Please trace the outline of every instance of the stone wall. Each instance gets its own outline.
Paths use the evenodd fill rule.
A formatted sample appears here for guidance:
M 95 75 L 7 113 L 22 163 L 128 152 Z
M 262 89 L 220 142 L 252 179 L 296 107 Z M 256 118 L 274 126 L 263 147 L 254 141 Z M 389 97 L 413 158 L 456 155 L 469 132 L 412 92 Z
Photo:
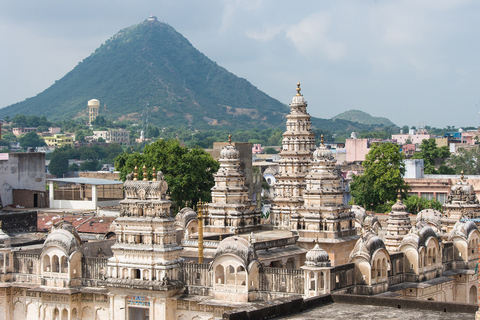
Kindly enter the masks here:
M 332 268 L 331 270 L 330 287 L 332 291 L 354 286 L 355 284 L 355 263 L 347 263 L 349 264 L 340 265 Z
M 183 282 L 187 288 L 189 294 L 193 294 L 205 296 L 209 295 L 212 287 L 211 279 L 211 275 L 209 271 L 210 263 L 200 263 L 191 262 L 187 263 L 181 263 L 180 268 L 179 280 Z
M 2 230 L 7 233 L 16 232 L 37 232 L 37 211 L 23 211 L 21 212 L 2 212 L 0 215 L 0 219 L 2 223 Z
M 304 271 L 297 269 L 273 268 L 267 267 L 265 268 L 261 268 L 259 273 L 260 281 L 259 290 L 261 291 L 282 292 L 287 293 L 304 294 Z
M 79 177 L 91 178 L 98 179 L 103 179 L 119 181 L 120 180 L 120 176 L 119 172 L 112 172 L 114 173 L 99 171 L 101 172 L 79 172 Z
M 90 280 L 103 280 L 107 274 L 106 266 L 108 258 L 104 257 L 83 257 L 82 262 L 82 278 Z

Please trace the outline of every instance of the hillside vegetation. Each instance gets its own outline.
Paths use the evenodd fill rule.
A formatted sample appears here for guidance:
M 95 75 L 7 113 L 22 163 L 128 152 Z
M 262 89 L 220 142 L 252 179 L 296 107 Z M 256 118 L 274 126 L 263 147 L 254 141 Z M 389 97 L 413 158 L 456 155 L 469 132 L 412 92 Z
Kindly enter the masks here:
M 395 126 L 395 124 L 388 119 L 383 117 L 374 117 L 367 113 L 359 110 L 349 110 L 338 115 L 332 118 L 332 120 L 345 120 L 358 123 L 367 125 L 380 126 Z
M 149 122 L 161 127 L 170 125 L 203 128 L 218 126 L 230 127 L 276 126 L 281 124 L 288 111 L 287 106 L 263 93 L 246 80 L 236 76 L 209 59 L 192 46 L 189 41 L 167 24 L 156 21 L 147 20 L 139 24 L 122 30 L 103 44 L 91 55 L 78 64 L 75 68 L 43 92 L 34 97 L 7 107 L 0 110 L 0 117 L 8 116 L 12 117 L 16 114 L 44 115 L 53 121 L 87 116 L 87 101 L 94 98 L 100 100 L 102 106 L 100 112 L 105 118 L 137 121 L 142 119 L 142 113 L 148 112 Z M 148 110 L 144 107 L 148 104 Z

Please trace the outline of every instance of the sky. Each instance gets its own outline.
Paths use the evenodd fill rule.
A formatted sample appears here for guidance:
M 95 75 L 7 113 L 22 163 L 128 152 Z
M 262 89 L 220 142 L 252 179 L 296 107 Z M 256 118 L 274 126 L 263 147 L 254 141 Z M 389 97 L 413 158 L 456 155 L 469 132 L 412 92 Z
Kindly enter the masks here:
M 54 0 L 1 0 L 0 5 L 0 108 L 39 94 L 62 77 L 109 38 L 122 29 L 141 22 L 153 14 L 161 21 L 169 24 L 186 37 L 199 51 L 231 72 L 249 81 L 258 88 L 287 105 L 295 93 L 296 83 L 300 81 L 303 94 L 308 103 L 308 112 L 315 117 L 329 118 L 351 109 L 361 110 L 375 116 L 386 117 L 398 125 L 444 127 L 480 126 L 480 0 L 309 0 L 299 1 L 267 0 L 135 0 L 90 0 L 76 1 Z

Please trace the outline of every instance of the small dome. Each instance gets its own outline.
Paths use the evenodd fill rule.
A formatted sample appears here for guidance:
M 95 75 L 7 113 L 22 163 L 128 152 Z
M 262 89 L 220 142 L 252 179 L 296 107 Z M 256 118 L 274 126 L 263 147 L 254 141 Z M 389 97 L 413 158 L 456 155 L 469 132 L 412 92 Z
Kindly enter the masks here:
M 332 151 L 324 145 L 322 143 L 321 145 L 317 147 L 315 151 L 313 153 L 313 159 L 316 160 L 324 161 L 327 160 L 332 160 L 333 158 Z
M 5 233 L 1 228 L 0 230 L 0 248 L 7 248 L 11 247 L 11 239 L 9 235 Z
M 192 209 L 188 207 L 184 207 L 186 208 L 181 209 L 175 218 L 182 228 L 185 228 L 188 223 L 192 220 L 196 219 L 197 217 L 197 213 Z
M 471 232 L 478 229 L 476 225 L 473 221 L 469 220 L 470 221 L 457 221 L 452 231 L 449 236 L 449 241 L 453 239 L 455 237 L 460 237 L 466 240 L 467 240 Z
M 364 221 L 366 216 L 367 216 L 366 210 L 362 207 L 357 205 L 352 205 L 351 207 L 351 211 L 355 214 L 355 218 L 359 223 L 363 224 L 363 220 Z
M 364 258 L 369 261 L 370 261 L 373 256 L 377 250 L 383 249 L 387 250 L 383 241 L 383 240 L 374 233 L 370 231 L 358 239 L 356 244 L 353 250 L 350 255 L 350 261 L 352 261 L 355 257 L 360 256 Z
M 395 212 L 407 212 L 407 206 L 404 204 L 403 203 L 401 199 L 398 199 L 396 203 L 392 206 L 392 211 Z
M 330 267 L 331 265 L 328 253 L 317 244 L 314 247 L 314 248 L 307 252 L 305 266 L 320 267 Z
M 421 247 L 425 247 L 428 240 L 433 237 L 437 239 L 439 243 L 440 240 L 437 234 L 432 227 L 423 222 L 419 222 L 416 227 L 412 227 L 410 231 L 403 239 L 399 247 L 410 244 L 417 249 Z
M 47 237 L 43 245 L 44 249 L 50 246 L 57 246 L 63 249 L 67 255 L 70 255 L 72 252 L 80 250 L 82 242 L 78 233 L 71 223 L 66 221 L 62 221 L 55 226 Z
M 298 81 L 296 91 L 297 91 L 296 95 L 292 98 L 292 105 L 294 105 L 301 104 L 301 105 L 305 104 L 304 98 L 302 94 L 300 93 L 301 89 L 300 87 L 300 83 Z
M 237 236 L 228 237 L 221 241 L 216 250 L 215 255 L 215 259 L 222 255 L 228 254 L 232 254 L 238 256 L 244 263 L 247 267 L 251 261 L 257 259 L 256 253 L 254 249 L 247 240 L 241 237 Z
M 238 150 L 232 145 L 228 145 L 224 147 L 223 147 L 220 153 L 220 159 L 238 159 L 240 158 L 240 154 Z

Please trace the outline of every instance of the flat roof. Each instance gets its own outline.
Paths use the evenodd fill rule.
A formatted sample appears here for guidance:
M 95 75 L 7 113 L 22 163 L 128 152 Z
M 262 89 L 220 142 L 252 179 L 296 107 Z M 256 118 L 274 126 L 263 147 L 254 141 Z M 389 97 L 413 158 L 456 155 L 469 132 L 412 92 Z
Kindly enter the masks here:
M 47 181 L 59 182 L 68 183 L 82 184 L 95 185 L 110 185 L 123 184 L 123 182 L 119 181 L 104 179 L 87 178 L 83 177 L 77 177 L 75 178 L 61 178 L 47 179 Z
M 442 312 L 422 309 L 416 309 L 398 308 L 383 306 L 349 304 L 341 303 L 333 303 L 328 305 L 316 307 L 300 313 L 276 318 L 274 319 L 291 320 L 301 320 L 310 319 L 315 320 L 320 319 L 339 320 L 362 319 L 368 320 L 375 319 L 398 319 L 421 320 L 427 319 L 446 320 L 475 319 L 475 313 Z

